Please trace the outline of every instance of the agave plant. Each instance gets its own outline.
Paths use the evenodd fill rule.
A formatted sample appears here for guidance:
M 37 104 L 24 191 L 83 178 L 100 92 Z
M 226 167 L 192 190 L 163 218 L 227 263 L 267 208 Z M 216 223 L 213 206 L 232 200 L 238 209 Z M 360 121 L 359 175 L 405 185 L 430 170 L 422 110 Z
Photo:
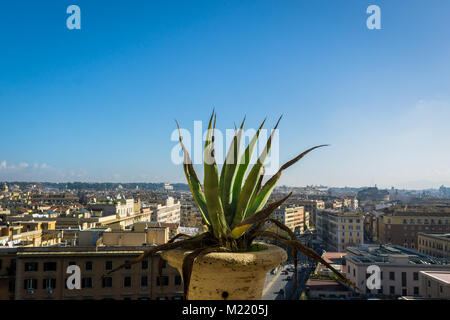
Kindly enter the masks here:
M 270 151 L 273 136 L 282 117 L 279 118 L 262 152 L 254 165 L 250 166 L 251 159 L 261 131 L 264 125 L 265 119 L 246 147 L 244 153 L 240 154 L 242 134 L 245 122 L 245 117 L 239 128 L 235 128 L 235 133 L 219 175 L 218 167 L 215 159 L 214 144 L 214 135 L 216 116 L 214 110 L 209 120 L 204 149 L 204 180 L 202 185 L 195 171 L 188 152 L 184 146 L 178 122 L 179 140 L 184 156 L 183 166 L 185 175 L 194 200 L 202 216 L 203 223 L 208 231 L 193 237 L 183 234 L 179 234 L 167 243 L 150 249 L 134 260 L 120 266 L 108 273 L 113 272 L 125 266 L 139 262 L 144 258 L 162 251 L 181 247 L 194 250 L 183 260 L 183 278 L 185 295 L 187 295 L 193 264 L 197 257 L 216 251 L 241 252 L 253 250 L 253 244 L 256 238 L 269 238 L 274 239 L 292 248 L 295 271 L 295 285 L 297 281 L 297 256 L 298 252 L 325 265 L 337 275 L 342 281 L 355 288 L 354 284 L 324 260 L 314 251 L 295 239 L 294 234 L 288 227 L 277 220 L 270 217 L 273 212 L 288 199 L 291 193 L 279 200 L 267 204 L 268 200 L 281 176 L 283 171 L 298 161 L 311 151 L 327 145 L 319 145 L 308 149 L 283 165 L 266 183 L 262 184 L 264 176 L 264 164 Z M 268 224 L 273 224 L 287 233 L 286 237 L 266 229 Z

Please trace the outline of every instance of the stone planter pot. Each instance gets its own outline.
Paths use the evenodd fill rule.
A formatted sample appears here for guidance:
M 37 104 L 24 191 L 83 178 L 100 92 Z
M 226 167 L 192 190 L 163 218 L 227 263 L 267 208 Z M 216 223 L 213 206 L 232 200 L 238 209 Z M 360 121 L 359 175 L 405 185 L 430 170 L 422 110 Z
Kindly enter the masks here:
M 262 294 L 267 272 L 281 263 L 287 260 L 287 255 L 285 251 L 279 247 L 268 244 L 263 244 L 268 249 L 259 251 L 239 253 L 217 252 L 210 253 L 196 259 L 193 267 L 187 300 L 261 300 Z M 163 259 L 167 260 L 168 264 L 178 270 L 181 276 L 183 258 L 192 251 L 181 249 L 175 249 L 161 253 Z

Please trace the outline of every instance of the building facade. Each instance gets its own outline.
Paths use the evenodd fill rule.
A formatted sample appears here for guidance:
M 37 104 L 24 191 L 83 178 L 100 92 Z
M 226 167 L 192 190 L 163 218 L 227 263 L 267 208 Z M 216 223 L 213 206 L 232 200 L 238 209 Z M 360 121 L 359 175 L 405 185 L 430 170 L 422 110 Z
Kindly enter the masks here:
M 298 233 L 302 233 L 309 228 L 309 213 L 305 213 L 304 207 L 302 206 L 283 205 L 274 211 L 272 215 L 276 219 L 277 219 L 288 227 L 294 232 Z
M 305 211 L 309 213 L 310 221 L 310 225 L 315 227 L 316 223 L 316 216 L 318 211 L 326 209 L 325 208 L 325 202 L 322 200 L 296 200 L 295 203 L 298 206 L 303 206 Z
M 420 206 L 416 207 L 408 206 L 395 206 L 383 210 L 377 219 L 377 241 L 381 244 L 395 244 L 413 249 L 418 249 L 418 233 L 422 232 L 429 233 L 437 232 L 446 233 L 450 233 L 450 209 L 446 208 L 439 208 Z
M 419 277 L 421 280 L 421 290 L 420 295 L 425 298 L 436 299 L 441 299 L 450 300 L 450 270 L 448 271 L 420 271 Z
M 433 256 L 439 258 L 450 258 L 450 233 L 427 233 L 420 232 L 418 235 L 418 248 L 419 252 Z
M 22 300 L 47 299 L 51 300 L 94 299 L 179 299 L 183 298 L 182 280 L 177 270 L 163 263 L 162 268 L 162 277 L 159 277 L 159 257 L 149 257 L 136 264 L 102 277 L 106 273 L 116 267 L 139 256 L 147 247 L 80 247 L 14 248 L 0 249 L 0 298 Z M 69 289 L 66 282 L 72 273 L 67 273 L 67 268 L 72 265 L 80 267 L 80 289 Z
M 180 224 L 180 218 L 181 206 L 180 201 L 175 201 L 174 198 L 169 196 L 165 199 L 159 200 L 151 205 L 152 212 L 152 216 L 151 221 L 154 222 L 169 223 Z
M 362 245 L 364 242 L 364 219 L 361 213 L 349 211 L 331 210 L 325 210 L 317 213 L 316 221 L 317 239 L 322 242 L 328 251 L 342 252 L 349 246 Z

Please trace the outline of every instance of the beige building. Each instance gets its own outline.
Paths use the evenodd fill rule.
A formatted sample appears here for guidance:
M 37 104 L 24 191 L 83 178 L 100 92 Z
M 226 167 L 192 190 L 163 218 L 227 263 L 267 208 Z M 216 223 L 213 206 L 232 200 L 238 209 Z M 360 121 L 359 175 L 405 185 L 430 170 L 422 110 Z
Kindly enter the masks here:
M 362 214 L 358 212 L 335 210 L 324 210 L 317 213 L 316 222 L 317 237 L 326 247 L 328 251 L 342 252 L 349 246 L 362 245 L 364 237 L 364 218 Z
M 427 233 L 433 233 L 437 232 L 444 233 L 450 233 L 450 208 L 435 207 L 429 206 L 396 206 L 383 209 L 377 218 L 377 233 L 376 237 L 379 243 L 384 244 L 392 243 L 413 249 L 418 249 L 418 233 L 422 232 Z
M 316 216 L 318 211 L 326 209 L 325 208 L 325 202 L 322 200 L 296 200 L 295 203 L 296 205 L 305 207 L 304 208 L 305 212 L 308 212 L 310 217 L 310 224 L 311 226 L 315 226 L 316 222 Z
M 304 206 L 283 205 L 277 209 L 272 213 L 273 217 L 277 219 L 291 229 L 293 232 L 302 233 L 309 228 L 309 213 L 305 213 Z
M 4 299 L 29 300 L 43 299 L 47 300 L 112 299 L 181 299 L 183 295 L 181 277 L 177 270 L 163 263 L 161 279 L 158 271 L 159 257 L 151 257 L 143 260 L 142 262 L 117 271 L 112 274 L 102 278 L 106 272 L 118 266 L 139 256 L 147 247 L 132 247 L 70 247 L 10 248 L 0 249 L 0 298 Z M 74 264 L 79 266 L 81 273 L 80 277 L 81 289 L 67 289 L 67 280 L 70 274 L 66 272 L 68 267 Z
M 134 229 L 125 231 L 118 231 L 104 232 L 102 235 L 102 243 L 107 246 L 140 246 L 145 244 L 158 245 L 163 244 L 168 242 L 169 238 L 169 227 L 152 227 L 147 225 L 147 223 L 137 223 L 133 225 Z
M 180 201 L 175 201 L 174 198 L 169 196 L 167 199 L 160 199 L 156 202 L 151 205 L 152 212 L 152 216 L 151 221 L 154 222 L 180 224 L 180 216 L 181 206 Z
M 450 265 L 448 261 L 436 259 L 415 251 L 396 245 L 367 245 L 360 247 L 347 247 L 347 254 L 344 258 L 345 262 L 344 268 L 347 278 L 359 288 L 361 293 L 370 295 L 390 297 L 409 296 L 419 296 L 421 291 L 421 282 L 419 277 L 420 271 L 450 271 Z M 370 290 L 367 286 L 367 279 L 370 275 L 367 268 L 374 265 L 380 268 L 380 276 L 381 284 L 380 288 Z
M 58 244 L 62 242 L 62 233 L 55 230 L 56 221 L 17 221 L 13 225 L 5 226 L 0 226 L 0 247 L 5 246 L 11 247 L 14 246 L 49 246 Z
M 450 300 L 450 270 L 448 271 L 420 271 L 419 277 L 421 280 L 421 290 L 420 295 L 425 298 Z
M 450 258 L 450 233 L 426 233 L 420 232 L 422 233 L 418 233 L 418 251 L 438 258 Z

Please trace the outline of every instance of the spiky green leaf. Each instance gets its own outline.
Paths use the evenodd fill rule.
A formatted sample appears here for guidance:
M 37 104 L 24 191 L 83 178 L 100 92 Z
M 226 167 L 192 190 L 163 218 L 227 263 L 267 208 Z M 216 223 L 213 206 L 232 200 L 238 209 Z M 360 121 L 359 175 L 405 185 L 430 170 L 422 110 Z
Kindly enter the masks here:
M 245 121 L 245 116 L 239 129 L 237 130 L 231 143 L 223 165 L 221 174 L 220 178 L 221 198 L 224 211 L 226 218 L 227 223 L 229 226 L 232 222 L 233 217 L 232 202 L 232 190 L 234 183 L 236 175 L 236 169 L 238 164 L 242 133 Z
M 209 216 L 215 237 L 219 239 L 225 236 L 229 231 L 225 218 L 220 197 L 219 178 L 218 170 L 214 155 L 214 136 L 212 122 L 214 117 L 214 127 L 215 123 L 214 110 L 209 122 L 206 140 L 204 150 L 204 181 L 205 197 Z
M 233 219 L 232 228 L 240 223 L 244 218 L 249 207 L 249 201 L 252 197 L 256 190 L 257 184 L 261 174 L 263 170 L 264 164 L 270 151 L 272 140 L 278 126 L 281 116 L 277 122 L 269 138 L 263 151 L 257 161 L 252 168 L 246 179 L 238 200 L 236 211 Z

